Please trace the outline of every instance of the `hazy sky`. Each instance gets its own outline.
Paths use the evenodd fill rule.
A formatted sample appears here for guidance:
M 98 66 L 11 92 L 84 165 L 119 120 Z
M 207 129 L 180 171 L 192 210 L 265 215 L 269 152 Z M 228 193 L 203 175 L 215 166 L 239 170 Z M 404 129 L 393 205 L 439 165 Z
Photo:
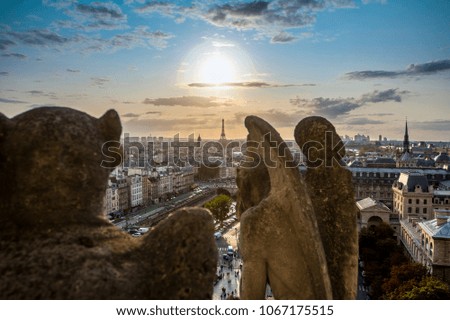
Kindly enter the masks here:
M 125 131 L 133 135 L 172 136 L 179 132 L 182 138 L 192 134 L 219 139 L 221 119 L 225 119 L 227 138 L 244 137 L 247 133 L 242 121 L 246 115 L 254 114 L 266 119 L 287 139 L 292 139 L 294 127 L 306 115 L 322 115 L 334 123 L 341 135 L 368 134 L 375 139 L 379 134 L 394 139 L 403 139 L 404 119 L 408 118 L 411 140 L 450 140 L 450 0 L 388 0 L 382 1 L 370 0 L 176 1 L 151 1 L 139 0 L 105 1 L 46 0 L 40 1 L 0 0 L 0 112 L 10 117 L 35 107 L 46 105 L 73 107 L 98 117 L 111 107 L 119 111 Z

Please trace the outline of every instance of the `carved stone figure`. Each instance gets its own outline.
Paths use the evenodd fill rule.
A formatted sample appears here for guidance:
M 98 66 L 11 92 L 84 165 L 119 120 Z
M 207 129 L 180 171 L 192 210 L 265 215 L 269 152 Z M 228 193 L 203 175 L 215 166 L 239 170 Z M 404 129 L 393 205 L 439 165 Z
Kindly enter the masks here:
M 306 161 L 307 169 L 305 177 L 308 192 L 312 202 L 325 252 L 334 299 L 355 299 L 357 287 L 358 240 L 356 218 L 357 220 L 357 210 L 354 199 L 354 192 L 350 171 L 341 166 L 341 160 L 345 153 L 344 145 L 332 124 L 324 118 L 316 116 L 305 118 L 299 122 L 295 129 L 295 138 L 303 153 L 307 157 Z
M 198 208 L 180 209 L 151 229 L 144 237 L 134 238 L 115 227 L 105 219 L 102 209 L 107 180 L 112 169 L 102 168 L 102 145 L 108 140 L 119 141 L 121 129 L 120 121 L 116 111 L 110 110 L 98 119 L 81 112 L 66 108 L 46 107 L 29 111 L 10 119 L 0 114 L 0 257 L 0 299 L 211 299 L 217 259 L 217 250 L 213 234 L 214 230 L 213 219 L 207 210 Z
M 278 299 L 332 299 L 332 291 L 325 256 L 313 207 L 304 182 L 297 167 L 293 163 L 290 151 L 276 130 L 263 120 L 255 116 L 250 116 L 245 119 L 245 124 L 248 130 L 246 155 L 249 159 L 238 172 L 237 182 L 239 187 L 238 202 L 241 224 L 240 245 L 243 262 L 241 293 L 241 299 L 264 299 L 266 283 L 270 283 L 274 297 Z

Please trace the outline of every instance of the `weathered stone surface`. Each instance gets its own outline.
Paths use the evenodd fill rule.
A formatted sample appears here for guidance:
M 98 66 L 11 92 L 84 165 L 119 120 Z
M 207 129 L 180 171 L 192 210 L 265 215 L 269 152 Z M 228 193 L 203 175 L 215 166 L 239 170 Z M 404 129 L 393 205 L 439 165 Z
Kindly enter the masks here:
M 244 165 L 238 172 L 238 210 L 240 210 L 241 227 L 240 242 L 241 253 L 244 261 L 242 274 L 241 299 L 264 299 L 266 283 L 270 282 L 275 299 L 331 299 L 332 295 L 325 257 L 312 204 L 302 177 L 296 167 L 288 167 L 292 160 L 292 156 L 288 148 L 276 130 L 263 120 L 254 116 L 248 116 L 244 122 L 249 132 L 247 139 L 249 144 L 260 147 L 247 149 L 247 155 L 255 160 Z M 258 163 L 258 157 L 262 162 Z
M 121 129 L 120 121 L 116 112 L 111 110 L 98 119 L 81 112 L 66 108 L 39 108 L 9 119 L 0 114 L 0 175 L 2 179 L 0 186 L 0 299 L 211 299 L 218 251 L 213 236 L 214 229 L 212 217 L 207 210 L 198 208 L 180 209 L 151 229 L 144 237 L 134 238 L 116 228 L 105 219 L 101 209 L 108 176 L 111 170 L 100 166 L 103 159 L 101 149 L 104 142 L 110 140 L 119 141 Z
M 354 199 L 354 193 L 350 171 L 340 165 L 341 158 L 345 153 L 345 148 L 334 127 L 329 121 L 324 118 L 316 116 L 306 118 L 300 121 L 296 127 L 294 133 L 297 144 L 301 147 L 303 154 L 307 156 L 306 163 L 308 167 L 305 178 L 308 191 L 314 208 L 325 253 L 332 286 L 334 299 L 352 299 L 356 298 L 357 282 L 357 268 L 358 246 L 357 226 L 356 222 L 357 210 Z

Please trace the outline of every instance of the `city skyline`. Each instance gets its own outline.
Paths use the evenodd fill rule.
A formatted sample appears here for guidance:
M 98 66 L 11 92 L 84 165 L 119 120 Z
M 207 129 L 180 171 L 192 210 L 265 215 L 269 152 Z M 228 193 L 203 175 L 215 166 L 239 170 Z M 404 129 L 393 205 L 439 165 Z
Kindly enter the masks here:
M 402 140 L 407 116 L 411 141 L 448 141 L 450 124 L 448 112 L 450 97 L 450 27 L 447 19 L 450 9 L 449 1 L 330 0 L 216 1 L 148 1 L 140 0 L 106 1 L 45 0 L 41 1 L 2 1 L 0 7 L 0 111 L 9 117 L 42 105 L 71 107 L 98 117 L 112 107 L 121 115 L 123 131 L 138 136 L 160 136 L 171 137 L 178 133 L 183 138 L 192 133 L 203 138 L 220 138 L 221 119 L 225 119 L 226 138 L 244 138 L 247 132 L 242 122 L 246 115 L 257 115 L 272 124 L 286 140 L 292 140 L 294 127 L 304 117 L 310 115 L 324 116 L 332 122 L 340 135 L 366 134 L 376 141 L 379 135 L 394 140 Z

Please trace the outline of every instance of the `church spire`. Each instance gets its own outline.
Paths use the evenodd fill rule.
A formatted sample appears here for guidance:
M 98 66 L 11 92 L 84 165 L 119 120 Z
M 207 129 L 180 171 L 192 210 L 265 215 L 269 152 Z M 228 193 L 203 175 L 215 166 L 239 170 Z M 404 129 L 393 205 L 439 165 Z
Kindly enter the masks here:
M 403 144 L 403 151 L 409 153 L 410 151 L 409 139 L 408 128 L 407 120 L 406 118 L 405 131 L 405 132 Z

